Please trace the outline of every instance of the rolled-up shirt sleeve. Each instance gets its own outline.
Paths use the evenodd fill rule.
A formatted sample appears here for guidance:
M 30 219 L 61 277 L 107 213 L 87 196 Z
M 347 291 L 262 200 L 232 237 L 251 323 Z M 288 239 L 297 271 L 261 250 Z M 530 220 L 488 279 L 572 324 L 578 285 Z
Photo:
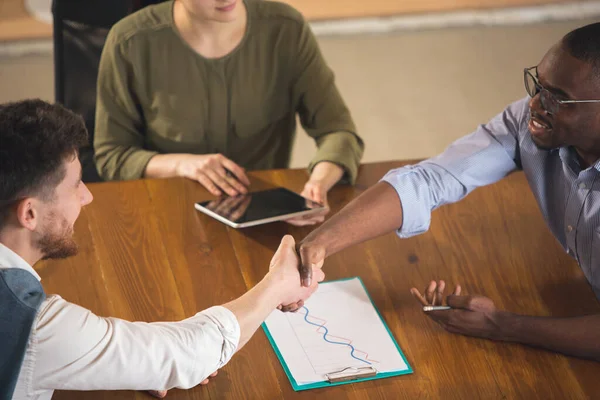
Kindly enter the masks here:
M 454 142 L 441 155 L 417 164 L 396 169 L 387 173 L 381 180 L 393 186 L 399 196 L 402 207 L 403 222 L 397 234 L 404 238 L 426 232 L 430 226 L 431 212 L 442 205 L 459 201 L 476 188 L 496 182 L 512 172 L 520 168 L 520 159 L 518 133 L 527 121 L 528 97 L 512 104 L 485 125 L 481 125 L 475 132 Z
M 397 231 L 400 237 L 405 238 L 426 232 L 430 225 L 432 211 L 443 204 L 442 199 L 454 198 L 456 202 L 466 195 L 466 190 L 462 185 L 442 168 L 434 164 L 425 165 L 419 164 L 393 170 L 387 173 L 382 180 L 392 185 L 401 199 L 403 222 L 402 227 Z
M 39 390 L 57 389 L 70 390 L 157 390 L 175 388 L 189 388 L 195 386 L 228 362 L 236 350 L 240 339 L 240 328 L 236 318 L 230 310 L 220 306 L 210 308 L 182 321 L 149 323 L 141 322 L 130 322 L 120 319 L 99 317 L 88 310 L 64 300 L 58 296 L 52 296 L 42 308 L 34 331 L 35 343 L 34 387 Z

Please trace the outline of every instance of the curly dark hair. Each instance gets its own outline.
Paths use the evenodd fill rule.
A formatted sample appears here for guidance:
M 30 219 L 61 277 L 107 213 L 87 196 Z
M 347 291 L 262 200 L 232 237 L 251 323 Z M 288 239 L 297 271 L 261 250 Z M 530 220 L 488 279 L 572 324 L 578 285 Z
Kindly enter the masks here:
M 66 172 L 64 161 L 70 157 L 77 156 L 79 148 L 88 144 L 88 135 L 83 119 L 59 104 L 50 104 L 39 99 L 0 104 L 0 227 L 5 223 L 11 205 L 22 198 L 30 196 L 39 196 L 47 200 L 51 199 L 58 184 L 64 179 Z

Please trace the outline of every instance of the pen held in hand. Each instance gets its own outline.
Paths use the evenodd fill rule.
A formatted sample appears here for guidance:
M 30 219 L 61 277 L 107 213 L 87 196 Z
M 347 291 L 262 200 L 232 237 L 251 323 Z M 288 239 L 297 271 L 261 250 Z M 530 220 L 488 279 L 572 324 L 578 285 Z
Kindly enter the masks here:
M 424 312 L 434 311 L 438 311 L 449 310 L 452 308 L 448 306 L 424 306 L 423 309 Z
M 228 168 L 224 168 L 226 176 L 229 177 L 236 179 L 238 181 L 239 181 L 238 177 L 230 170 Z

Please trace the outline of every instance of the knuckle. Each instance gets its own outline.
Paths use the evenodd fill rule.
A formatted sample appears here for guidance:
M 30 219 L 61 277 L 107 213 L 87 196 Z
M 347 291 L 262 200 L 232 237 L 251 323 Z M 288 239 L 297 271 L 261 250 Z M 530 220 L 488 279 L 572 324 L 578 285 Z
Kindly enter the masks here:
M 314 251 L 313 248 L 305 245 L 301 245 L 299 250 L 302 257 L 304 259 L 308 261 L 313 255 Z

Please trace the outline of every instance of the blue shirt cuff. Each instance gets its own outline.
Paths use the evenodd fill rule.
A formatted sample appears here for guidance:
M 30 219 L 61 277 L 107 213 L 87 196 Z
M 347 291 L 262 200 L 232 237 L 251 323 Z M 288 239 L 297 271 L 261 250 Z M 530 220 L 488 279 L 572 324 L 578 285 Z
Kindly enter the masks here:
M 428 191 L 428 183 L 424 181 L 423 176 L 415 171 L 418 166 L 407 166 L 389 171 L 381 180 L 391 185 L 396 191 L 400 199 L 402 210 L 402 216 L 403 220 L 402 225 L 397 231 L 398 236 L 402 238 L 408 238 L 426 232 L 429 228 L 431 220 L 431 207 L 425 199 L 421 192 Z

